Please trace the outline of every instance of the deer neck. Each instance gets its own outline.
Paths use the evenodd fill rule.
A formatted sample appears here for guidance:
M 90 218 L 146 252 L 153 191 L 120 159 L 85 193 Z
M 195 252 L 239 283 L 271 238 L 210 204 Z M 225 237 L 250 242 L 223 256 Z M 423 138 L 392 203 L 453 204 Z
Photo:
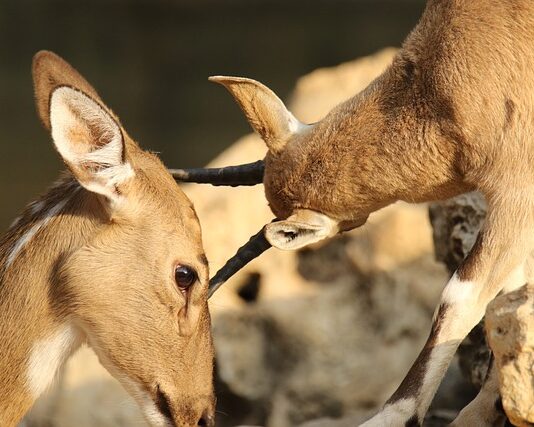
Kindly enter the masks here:
M 0 389 L 2 393 L 0 400 L 0 424 L 8 426 L 16 424 L 28 410 L 36 399 L 53 381 L 58 371 L 69 356 L 86 338 L 69 313 L 56 298 L 54 273 L 63 258 L 86 241 L 98 225 L 99 220 L 87 206 L 98 202 L 92 194 L 84 190 L 70 176 L 66 176 L 45 195 L 28 206 L 0 241 L 0 311 L 2 318 L 0 325 Z
M 397 201 L 418 202 L 445 199 L 467 191 L 458 162 L 461 141 L 443 133 L 443 128 L 455 133 L 456 129 L 452 122 L 438 121 L 422 115 L 420 105 L 413 101 L 411 94 L 401 94 L 390 98 L 390 93 L 385 92 L 387 84 L 378 81 L 365 92 L 339 106 L 317 125 L 311 138 L 305 141 L 295 140 L 287 149 L 283 159 L 289 159 L 291 166 L 281 170 L 273 168 L 276 157 L 266 163 L 273 189 L 271 199 L 279 198 L 280 175 L 291 185 L 282 184 L 282 190 L 305 195 L 303 205 L 313 206 L 318 212 L 326 212 L 333 217 L 354 222 L 364 221 L 369 214 Z M 405 97 L 402 104 L 392 106 L 392 102 L 399 102 L 400 96 Z M 431 109 L 431 105 L 422 107 Z

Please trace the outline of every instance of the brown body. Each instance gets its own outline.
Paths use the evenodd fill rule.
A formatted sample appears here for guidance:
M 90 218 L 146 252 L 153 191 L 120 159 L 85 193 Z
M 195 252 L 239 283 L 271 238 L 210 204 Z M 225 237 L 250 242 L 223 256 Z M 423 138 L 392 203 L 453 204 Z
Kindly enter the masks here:
M 303 126 L 286 108 L 277 96 L 261 83 L 245 78 L 217 76 L 211 79 L 224 85 L 236 99 L 252 126 L 266 142 L 268 150 L 264 163 L 264 183 L 267 200 L 278 220 L 270 224 L 228 263 L 213 284 L 213 290 L 246 262 L 267 248 L 260 237 L 281 249 L 297 249 L 363 224 L 371 213 L 396 201 L 420 202 L 443 199 L 475 189 L 484 193 L 488 202 L 488 217 L 474 249 L 445 288 L 427 344 L 402 383 L 380 413 L 367 422 L 366 426 L 420 426 L 437 387 L 459 343 L 482 317 L 487 303 L 499 293 L 523 285 L 527 279 L 524 266 L 527 255 L 534 247 L 534 4 L 532 0 L 429 0 L 421 20 L 408 37 L 390 67 L 363 91 L 335 108 L 318 123 Z M 498 397 L 498 384 L 493 369 L 484 388 L 474 402 L 461 412 L 454 425 L 500 426 L 505 420 L 494 404 Z M 175 177 L 195 180 L 182 171 Z
M 276 217 L 286 219 L 297 209 L 312 209 L 340 221 L 361 221 L 374 211 L 397 200 L 416 202 L 446 198 L 477 188 L 489 196 L 504 179 L 521 183 L 534 178 L 534 143 L 531 139 L 534 111 L 534 76 L 534 5 L 531 1 L 451 0 L 431 0 L 419 25 L 410 34 L 390 68 L 364 91 L 335 108 L 323 119 L 308 130 L 290 136 L 278 152 L 269 151 L 266 158 L 264 180 L 267 197 Z
M 42 52 L 35 56 L 33 69 L 38 110 L 45 127 L 51 130 L 55 145 L 69 169 L 47 193 L 28 207 L 0 241 L 0 425 L 15 426 L 39 396 L 51 383 L 64 361 L 84 342 L 92 347 L 103 364 L 137 400 L 149 422 L 155 426 L 183 426 L 212 425 L 214 409 L 212 377 L 213 355 L 207 297 L 208 269 L 202 246 L 200 226 L 192 205 L 156 156 L 140 149 L 127 134 L 93 89 L 72 67 L 50 52 Z M 197 271 L 198 279 L 183 289 L 176 281 L 174 268 L 178 265 L 186 265 Z M 116 143 L 110 154 L 102 151 Z

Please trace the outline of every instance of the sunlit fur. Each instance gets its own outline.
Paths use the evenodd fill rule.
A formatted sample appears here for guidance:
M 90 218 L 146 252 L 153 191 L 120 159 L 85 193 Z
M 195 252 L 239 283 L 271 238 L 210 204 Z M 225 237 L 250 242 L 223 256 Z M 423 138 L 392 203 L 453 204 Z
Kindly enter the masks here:
M 396 201 L 420 202 L 443 199 L 472 190 L 482 191 L 488 203 L 488 216 L 474 248 L 451 281 L 437 310 L 429 340 L 407 376 L 385 408 L 369 425 L 380 425 L 381 419 L 396 420 L 389 425 L 420 425 L 431 399 L 459 342 L 482 317 L 487 303 L 512 282 L 516 282 L 527 255 L 534 247 L 534 5 L 531 0 L 429 0 L 421 20 L 407 38 L 390 67 L 363 91 L 335 108 L 322 121 L 307 127 L 287 127 L 290 120 L 280 100 L 261 83 L 235 77 L 218 77 L 217 81 L 227 87 L 242 108 L 252 126 L 265 140 L 268 150 L 265 160 L 265 193 L 274 214 L 281 219 L 275 227 L 283 230 L 287 223 L 288 238 L 270 242 L 284 250 L 315 242 L 317 237 L 306 225 L 305 217 L 313 218 L 313 212 L 324 214 L 338 223 L 340 232 L 362 225 L 372 212 Z M 406 415 L 406 407 L 396 410 L 396 403 L 413 401 L 415 409 Z
M 118 120 L 102 102 L 93 88 L 70 66 L 49 51 L 36 54 L 33 68 L 36 99 L 40 118 L 47 129 L 58 125 L 57 118 L 49 114 L 56 107 L 49 100 L 58 87 L 64 87 L 62 102 L 70 103 L 74 96 L 85 107 L 65 109 L 60 116 L 65 133 L 53 140 L 69 169 L 52 188 L 28 207 L 0 241 L 0 424 L 7 427 L 16 425 L 41 392 L 49 386 L 65 359 L 84 341 L 91 346 L 103 364 L 134 396 L 145 411 L 149 422 L 158 425 L 196 426 L 202 416 L 209 426 L 215 409 L 212 380 L 213 354 L 207 298 L 208 271 L 202 246 L 200 226 L 192 205 L 156 156 L 140 149 L 119 124 Z M 198 272 L 199 280 L 185 294 L 176 287 L 173 270 L 177 264 L 189 265 Z M 168 399 L 164 414 L 159 404 L 158 388 Z M 114 144 L 112 155 L 99 153 L 109 142 Z M 76 153 L 96 153 L 87 162 L 88 156 L 72 156 Z M 128 165 L 132 173 L 123 174 L 122 165 Z M 95 108 L 101 109 L 90 118 Z

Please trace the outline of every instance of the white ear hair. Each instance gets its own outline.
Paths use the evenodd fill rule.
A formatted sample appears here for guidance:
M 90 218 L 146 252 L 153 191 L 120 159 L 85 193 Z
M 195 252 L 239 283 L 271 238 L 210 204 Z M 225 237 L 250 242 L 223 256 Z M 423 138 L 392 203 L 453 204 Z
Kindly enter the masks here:
M 265 237 L 273 246 L 283 250 L 291 250 L 298 249 L 332 236 L 336 235 L 339 231 L 339 227 L 338 222 L 323 214 L 309 210 L 303 209 L 298 211 L 286 220 L 271 223 L 266 226 Z
M 52 94 L 50 101 L 50 117 L 52 138 L 57 149 L 80 183 L 89 190 L 104 195 L 112 200 L 117 200 L 119 196 L 116 190 L 116 186 L 134 176 L 134 172 L 129 163 L 124 160 L 124 142 L 121 130 L 114 118 L 99 104 L 88 96 L 78 90 L 64 86 L 56 89 Z

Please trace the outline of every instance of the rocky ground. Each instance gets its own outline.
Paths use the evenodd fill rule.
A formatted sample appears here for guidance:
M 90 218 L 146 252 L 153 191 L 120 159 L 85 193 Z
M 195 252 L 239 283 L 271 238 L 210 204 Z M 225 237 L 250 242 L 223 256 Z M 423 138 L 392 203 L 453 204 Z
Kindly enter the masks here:
M 373 215 L 366 226 L 320 245 L 297 252 L 284 252 L 272 249 L 250 264 L 212 298 L 211 307 L 214 317 L 213 329 L 217 354 L 218 426 L 255 425 L 270 427 L 307 426 L 353 426 L 372 415 L 397 386 L 420 350 L 428 334 L 432 314 L 448 275 L 445 265 L 435 260 L 431 226 L 427 206 L 399 203 Z M 100 366 L 91 352 L 85 348 L 69 361 L 62 383 L 39 403 L 27 420 L 30 426 L 76 427 L 143 425 L 139 412 L 121 388 Z M 185 188 L 194 203 L 203 226 L 204 241 L 212 272 L 216 271 L 231 254 L 272 217 L 260 186 L 244 188 L 214 188 L 209 186 L 192 185 Z M 385 50 L 374 55 L 330 69 L 318 70 L 299 80 L 289 104 L 296 116 L 306 123 L 318 120 L 334 105 L 362 89 L 391 62 L 394 50 Z M 435 400 L 427 425 L 443 425 L 473 396 L 475 389 L 463 380 L 458 365 L 454 362 Z M 258 136 L 250 135 L 238 141 L 213 161 L 212 165 L 238 164 L 262 158 L 266 150 Z

